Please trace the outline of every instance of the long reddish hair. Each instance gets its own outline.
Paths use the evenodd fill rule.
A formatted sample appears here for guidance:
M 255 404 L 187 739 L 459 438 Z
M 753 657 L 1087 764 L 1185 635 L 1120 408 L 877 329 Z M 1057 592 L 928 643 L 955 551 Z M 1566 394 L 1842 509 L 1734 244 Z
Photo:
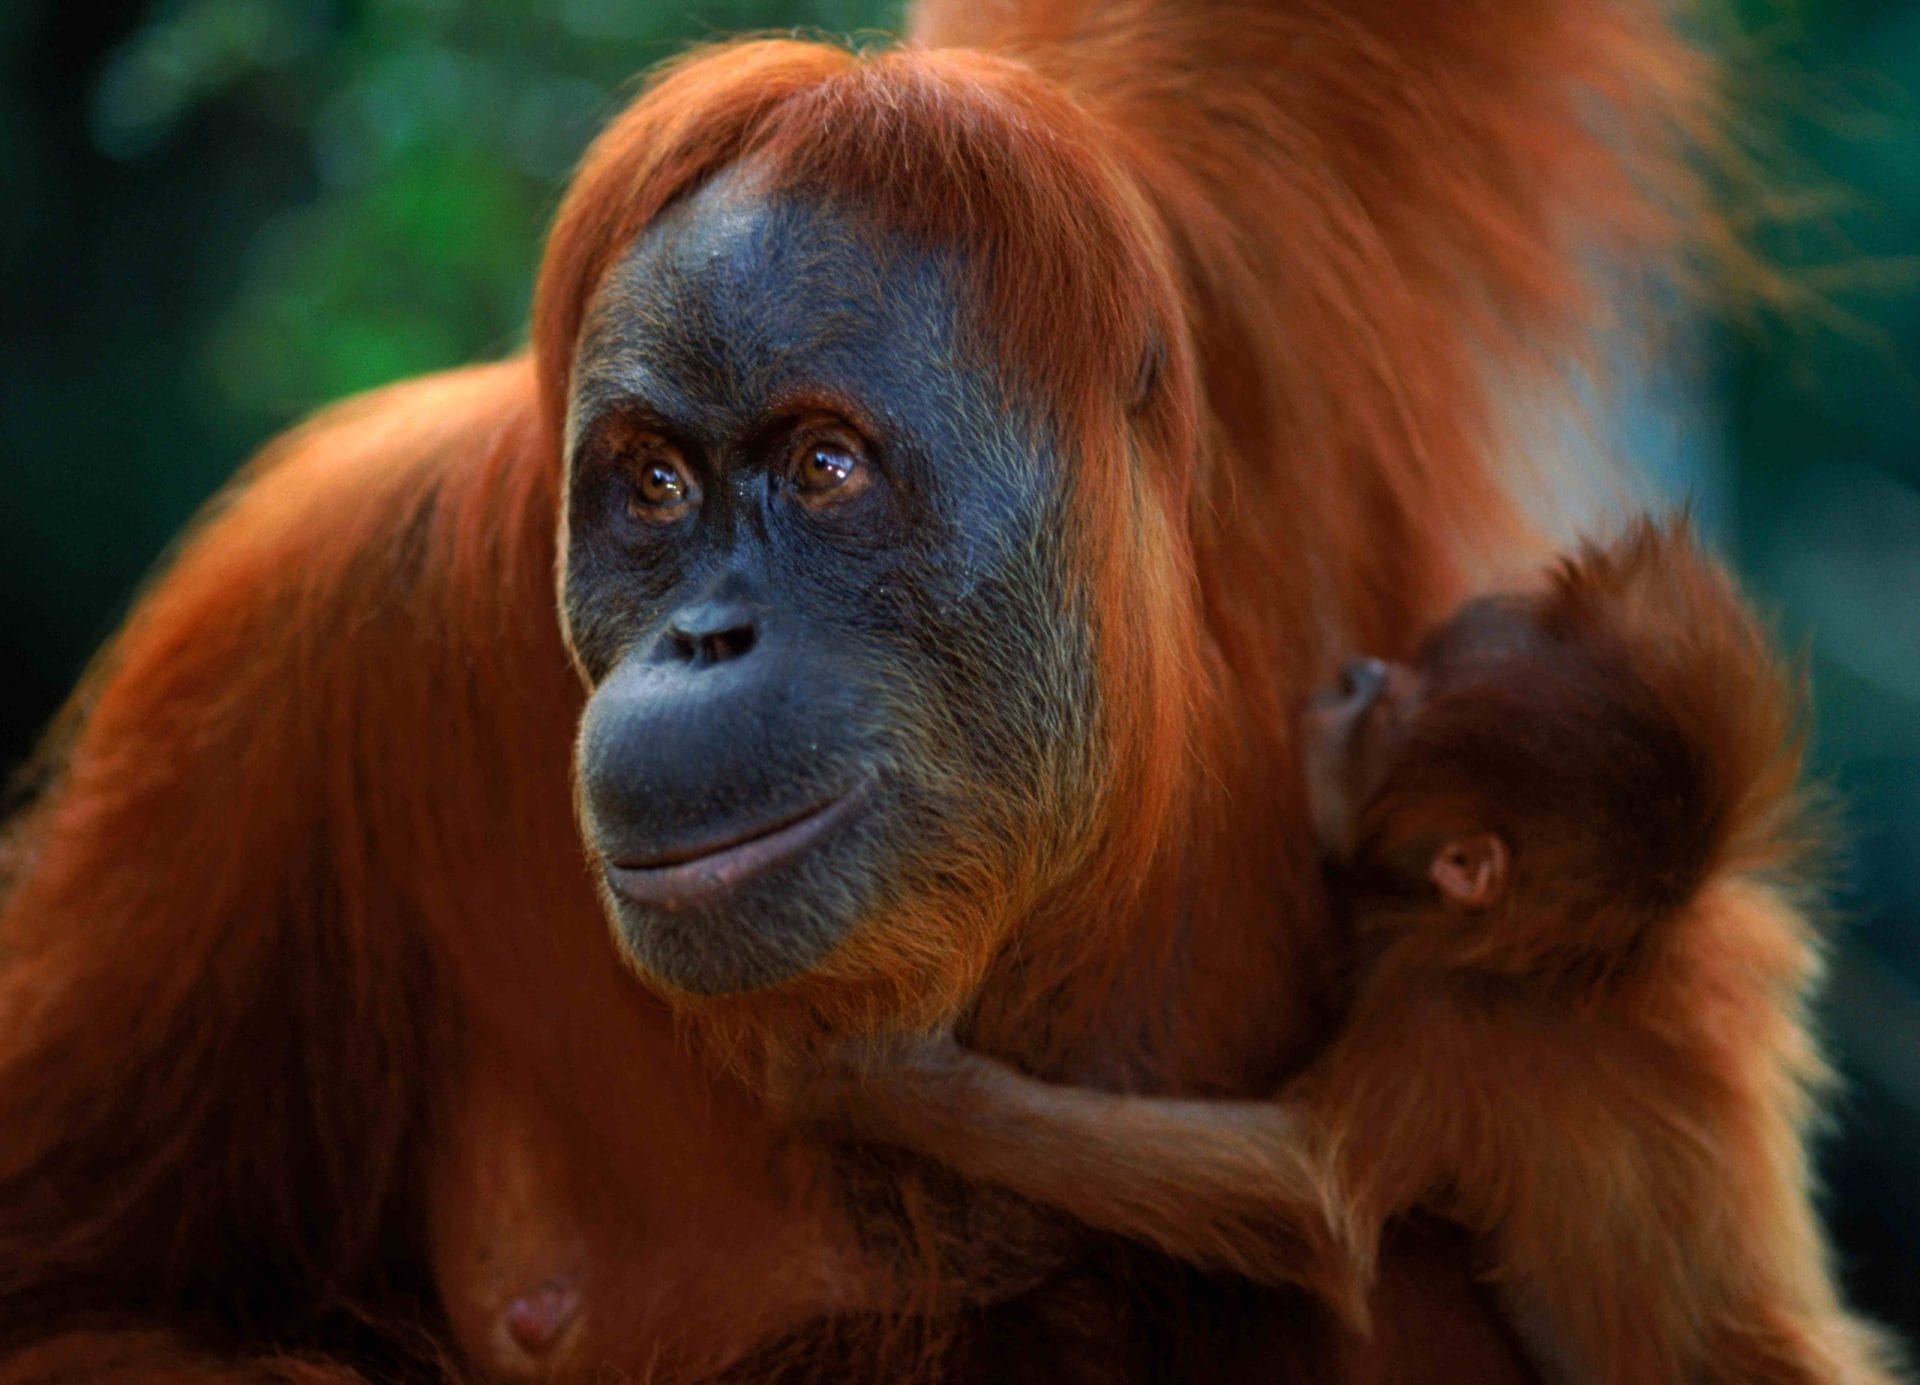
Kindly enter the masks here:
M 866 55 L 795 42 L 756 42 L 697 53 L 676 63 L 593 145 L 557 219 L 536 296 L 534 347 L 544 417 L 557 438 L 573 351 L 592 290 L 611 263 L 662 210 L 722 168 L 747 164 L 774 190 L 857 205 L 887 232 L 965 263 L 974 340 L 1029 380 L 1070 442 L 1082 556 L 1100 630 L 1113 803 L 1074 878 L 1075 897 L 1047 901 L 1057 928 L 1027 927 L 1022 992 L 1059 1032 L 1061 1005 L 1106 1007 L 1104 973 L 1125 966 L 1106 924 L 1127 920 L 1131 949 L 1176 946 L 1163 920 L 1180 914 L 1194 841 L 1220 842 L 1218 788 L 1258 764 L 1265 779 L 1285 779 L 1292 700 L 1341 648 L 1399 649 L 1489 568 L 1533 552 L 1497 388 L 1554 390 L 1610 323 L 1595 267 L 1644 267 L 1713 238 L 1689 155 L 1713 124 L 1709 69 L 1651 6 L 1509 6 L 1465 22 L 1422 7 L 1246 4 L 1189 16 L 1090 4 L 1051 5 L 1017 17 L 934 3 L 919 8 L 913 46 Z M 1284 835 L 1294 809 L 1269 785 L 1240 826 Z M 1306 917 L 1318 912 L 1299 861 L 1278 896 Z M 992 55 L 939 46 L 988 36 Z M 1153 62 L 1156 43 L 1181 63 Z
M 906 47 L 872 56 L 782 41 L 707 49 L 669 68 L 593 146 L 558 218 L 538 285 L 530 356 L 384 391 L 331 412 L 276 445 L 219 501 L 78 694 L 48 793 L 13 835 L 0 939 L 0 1337 L 116 1314 L 250 1343 L 316 1340 L 327 1312 L 427 1311 L 421 1170 L 446 1153 L 442 1097 L 470 1065 L 476 1029 L 508 1026 L 606 1124 L 605 1087 L 644 1082 L 659 1141 L 717 1139 L 687 1055 L 668 1045 L 615 1069 L 603 1055 L 649 1003 L 620 975 L 570 818 L 569 745 L 582 694 L 560 637 L 553 596 L 565 391 L 583 314 L 598 278 L 662 209 L 723 167 L 749 163 L 778 187 L 864 209 L 877 229 L 965 264 L 972 338 L 1044 400 L 1068 449 L 1082 579 L 1095 611 L 1109 781 L 1082 857 L 1042 864 L 1070 878 L 1033 915 L 1009 914 L 941 1003 L 972 1002 L 975 1041 L 1043 1070 L 1188 1089 L 1261 1090 L 1301 1060 L 1316 1031 L 1315 982 L 1329 955 L 1287 729 L 1297 694 L 1349 645 L 1400 651 L 1490 563 L 1533 556 L 1509 474 L 1502 393 L 1547 389 L 1611 322 L 1592 268 L 1665 262 L 1712 238 L 1688 152 L 1715 119 L 1711 67 L 1675 33 L 1659 0 L 1413 5 L 1394 0 L 1001 3 L 923 0 Z M 707 1301 L 712 1238 L 690 1232 L 680 1260 L 700 1330 L 746 1339 L 763 1326 L 764 1282 Z M 82 1338 L 56 1358 L 82 1372 L 140 1349 Z M 749 1152 L 766 1136 L 738 1111 L 718 1124 Z M 523 1024 L 523 996 L 554 998 Z

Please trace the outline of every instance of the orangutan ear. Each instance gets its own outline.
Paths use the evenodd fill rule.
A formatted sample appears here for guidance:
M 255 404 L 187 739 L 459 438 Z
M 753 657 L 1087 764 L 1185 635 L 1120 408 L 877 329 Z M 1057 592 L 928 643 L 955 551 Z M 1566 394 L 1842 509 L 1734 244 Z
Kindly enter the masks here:
M 1510 868 L 1510 852 L 1503 838 L 1489 830 L 1447 840 L 1436 854 L 1429 867 L 1428 877 L 1438 889 L 1444 904 L 1449 908 L 1468 911 L 1484 909 L 1497 903 L 1505 896 Z

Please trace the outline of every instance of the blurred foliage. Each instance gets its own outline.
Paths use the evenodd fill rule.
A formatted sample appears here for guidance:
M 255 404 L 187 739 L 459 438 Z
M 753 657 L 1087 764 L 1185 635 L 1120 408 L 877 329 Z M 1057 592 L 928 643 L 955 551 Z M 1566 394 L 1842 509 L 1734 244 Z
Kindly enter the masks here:
M 312 407 L 358 388 L 512 349 L 521 339 L 542 232 L 573 160 L 646 69 L 692 42 L 792 25 L 841 35 L 895 24 L 898 5 L 867 0 L 146 0 L 15 0 L 0 7 L 0 307 L 8 327 L 0 339 L 0 648 L 0 767 L 17 760 L 172 534 L 259 441 Z M 1845 1252 L 1864 1298 L 1920 1333 L 1920 599 L 1920 3 L 1915 0 L 1736 0 L 1760 49 L 1782 57 L 1752 100 L 1782 140 L 1792 182 L 1824 194 L 1821 206 L 1771 232 L 1770 249 L 1808 296 L 1786 326 L 1724 332 L 1703 373 L 1687 362 L 1650 387 L 1694 395 L 1695 430 L 1659 466 L 1710 499 L 1721 535 L 1810 658 L 1817 694 L 1819 767 L 1851 804 L 1853 856 L 1842 883 L 1849 924 L 1827 1013 L 1855 1091 L 1845 1139 L 1829 1155 Z
M 1742 569 L 1808 657 L 1816 709 L 1815 765 L 1842 805 L 1845 849 L 1838 882 L 1842 932 L 1823 1016 L 1848 1083 L 1843 1132 L 1824 1160 L 1843 1259 L 1863 1298 L 1920 1342 L 1920 6 L 1906 0 L 1800 0 L 1759 30 L 1761 41 L 1786 57 L 1773 104 L 1789 113 L 1784 150 L 1788 176 L 1816 193 L 1817 210 L 1778 226 L 1767 246 L 1810 299 L 1775 330 L 1732 337 L 1719 392 L 1736 507 L 1731 534 Z
M 309 193 L 259 221 L 242 253 L 238 285 L 208 324 L 202 366 L 226 407 L 273 419 L 296 407 L 513 345 L 520 329 L 541 231 L 556 192 L 594 131 L 620 106 L 636 75 L 686 45 L 768 25 L 776 14 L 788 24 L 844 35 L 883 18 L 883 6 L 856 0 L 770 6 L 762 0 L 710 0 L 694 9 L 604 0 L 535 4 L 504 0 L 379 0 L 348 7 L 307 0 L 167 0 L 108 56 L 92 89 L 88 117 L 95 144 L 108 157 L 129 161 L 153 154 L 197 120 L 235 121 L 299 144 L 313 182 Z

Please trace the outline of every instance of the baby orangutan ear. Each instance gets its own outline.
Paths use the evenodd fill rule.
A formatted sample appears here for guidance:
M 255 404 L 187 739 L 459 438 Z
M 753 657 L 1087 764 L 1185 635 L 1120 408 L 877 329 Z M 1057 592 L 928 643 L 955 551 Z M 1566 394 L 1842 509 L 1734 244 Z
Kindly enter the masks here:
M 1445 905 L 1452 909 L 1467 911 L 1483 909 L 1495 904 L 1505 895 L 1511 857 L 1507 845 L 1499 835 L 1489 831 L 1451 839 L 1440 848 L 1429 867 L 1428 877 L 1438 889 Z

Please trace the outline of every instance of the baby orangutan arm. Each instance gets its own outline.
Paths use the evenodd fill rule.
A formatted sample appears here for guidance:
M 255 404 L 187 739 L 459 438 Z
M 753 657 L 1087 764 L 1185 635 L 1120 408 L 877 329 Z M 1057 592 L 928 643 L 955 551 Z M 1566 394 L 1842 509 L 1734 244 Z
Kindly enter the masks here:
M 1363 1321 L 1372 1237 L 1355 1238 L 1303 1112 L 1280 1101 L 1191 1100 L 1125 1095 L 1047 1084 L 941 1037 L 906 1037 L 843 1049 L 816 1068 L 777 1076 L 775 1100 L 803 1123 L 914 1150 L 975 1182 L 999 1186 L 1095 1227 L 1154 1245 L 1176 1259 L 1262 1281 L 1297 1283 L 1315 1292 L 1356 1323 Z

